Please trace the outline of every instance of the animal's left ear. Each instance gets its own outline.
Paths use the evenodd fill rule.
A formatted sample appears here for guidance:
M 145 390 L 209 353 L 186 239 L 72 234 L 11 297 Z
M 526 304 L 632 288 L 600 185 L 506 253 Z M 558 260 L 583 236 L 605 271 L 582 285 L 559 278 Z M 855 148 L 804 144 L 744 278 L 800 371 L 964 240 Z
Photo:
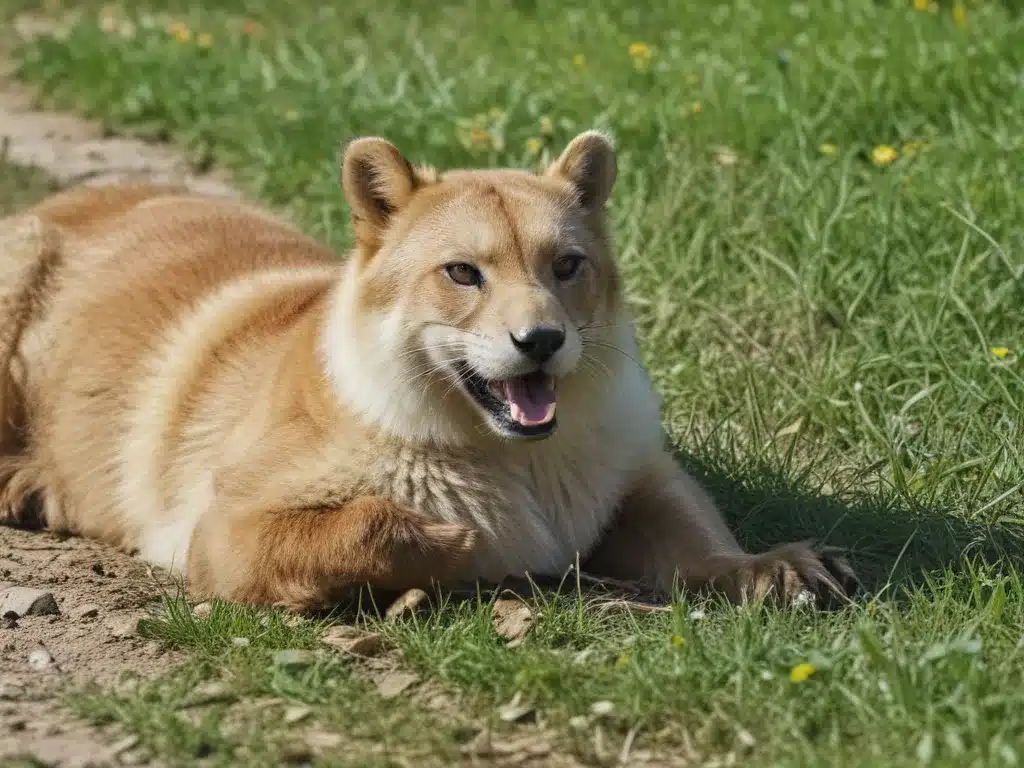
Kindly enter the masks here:
M 607 200 L 611 193 L 616 179 L 617 171 L 616 153 L 611 140 L 602 133 L 592 130 L 581 133 L 572 140 L 559 157 L 546 171 L 547 176 L 560 176 L 570 181 L 578 191 L 580 204 L 585 208 L 599 210 Z
M 419 185 L 419 181 L 411 164 L 393 144 L 379 137 L 364 137 L 351 142 L 344 150 L 341 165 L 341 182 L 345 196 L 352 210 L 355 233 L 358 241 L 372 250 L 390 224 L 393 216 L 406 205 Z

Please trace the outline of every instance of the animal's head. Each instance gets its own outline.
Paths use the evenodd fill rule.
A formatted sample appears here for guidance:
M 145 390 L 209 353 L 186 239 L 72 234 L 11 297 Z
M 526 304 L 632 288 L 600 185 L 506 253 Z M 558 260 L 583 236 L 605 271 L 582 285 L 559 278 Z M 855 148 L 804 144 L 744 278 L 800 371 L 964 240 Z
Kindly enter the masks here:
M 599 348 L 618 318 L 622 299 L 603 209 L 616 178 L 616 155 L 609 140 L 595 131 L 578 135 L 546 170 L 538 173 L 518 170 L 465 170 L 441 172 L 411 164 L 394 145 L 380 138 L 360 138 L 347 146 L 342 163 L 341 182 L 352 213 L 356 245 L 339 305 L 334 339 L 328 339 L 328 356 L 342 359 L 332 366 L 332 375 L 351 404 L 373 419 L 406 436 L 432 436 L 484 425 L 504 438 L 545 438 L 555 430 L 557 410 L 573 407 L 559 397 L 572 392 L 572 380 L 587 370 L 588 346 Z M 600 377 L 595 358 L 588 375 Z

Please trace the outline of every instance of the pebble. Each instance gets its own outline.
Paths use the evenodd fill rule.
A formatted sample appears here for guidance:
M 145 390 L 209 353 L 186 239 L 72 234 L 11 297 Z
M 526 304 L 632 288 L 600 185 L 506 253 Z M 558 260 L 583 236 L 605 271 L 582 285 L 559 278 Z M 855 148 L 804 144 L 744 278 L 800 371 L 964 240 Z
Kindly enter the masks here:
M 505 722 L 514 723 L 535 719 L 536 715 L 535 709 L 531 706 L 523 704 L 521 693 L 517 692 L 509 702 L 501 707 L 498 712 L 500 719 Z
M 53 666 L 55 662 L 51 654 L 44 648 L 40 647 L 31 651 L 28 657 L 28 663 L 31 668 L 36 671 L 43 671 Z
M 612 701 L 602 700 L 593 703 L 590 708 L 591 713 L 596 716 L 602 716 L 610 714 L 614 709 L 614 705 Z
M 285 709 L 283 716 L 283 722 L 288 725 L 297 723 L 308 717 L 313 710 L 307 706 L 291 706 Z
M 27 615 L 50 615 L 59 614 L 59 608 L 52 593 L 29 587 L 16 587 L 8 587 L 0 596 L 0 616 L 17 619 Z
M 94 618 L 98 615 L 100 610 L 99 605 L 88 603 L 76 607 L 70 613 L 73 618 L 80 619 Z
M 418 675 L 409 672 L 395 671 L 387 674 L 377 682 L 377 686 L 378 694 L 383 698 L 393 698 L 401 694 L 418 681 L 419 679 Z
M 125 618 L 112 620 L 108 625 L 112 636 L 118 638 L 132 637 L 138 634 L 138 624 L 141 616 L 136 614 Z
M 213 606 L 209 601 L 196 604 L 192 609 L 192 613 L 195 618 L 202 620 L 209 618 L 213 611 Z
M 248 647 L 250 644 L 250 639 L 246 637 L 233 637 L 231 640 L 232 645 L 236 647 Z

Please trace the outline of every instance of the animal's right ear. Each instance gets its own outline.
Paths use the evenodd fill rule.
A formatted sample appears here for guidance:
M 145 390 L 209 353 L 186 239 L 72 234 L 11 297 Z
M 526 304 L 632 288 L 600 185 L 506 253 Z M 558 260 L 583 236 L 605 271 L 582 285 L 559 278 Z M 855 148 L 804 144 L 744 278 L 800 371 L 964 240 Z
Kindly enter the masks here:
M 367 137 L 354 140 L 345 147 L 341 164 L 341 184 L 347 201 L 352 210 L 354 233 L 358 244 L 372 250 L 376 248 L 384 231 L 395 214 L 408 203 L 418 185 L 417 176 L 411 164 L 393 144 L 381 138 Z

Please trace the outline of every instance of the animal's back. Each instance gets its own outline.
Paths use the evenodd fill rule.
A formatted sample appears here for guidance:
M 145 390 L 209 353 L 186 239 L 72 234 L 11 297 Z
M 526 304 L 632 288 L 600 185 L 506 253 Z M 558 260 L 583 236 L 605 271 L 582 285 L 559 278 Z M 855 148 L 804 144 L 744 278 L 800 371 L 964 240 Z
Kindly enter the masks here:
M 128 462 L 157 461 L 171 436 L 158 425 L 148 445 L 131 445 L 132 431 L 153 373 L 177 349 L 218 330 L 193 324 L 187 332 L 192 338 L 175 338 L 199 309 L 235 284 L 244 284 L 234 291 L 242 298 L 259 293 L 259 287 L 243 285 L 266 274 L 298 272 L 307 267 L 321 268 L 330 263 L 330 252 L 307 237 L 240 204 L 225 200 L 180 197 L 167 187 L 125 187 L 108 190 L 77 190 L 53 199 L 35 210 L 46 226 L 57 228 L 60 252 L 41 301 L 41 312 L 27 327 L 18 354 L 28 406 L 28 470 L 42 495 L 47 525 L 101 538 L 131 548 L 139 532 L 123 488 Z M 166 405 L 170 419 L 186 418 L 189 399 L 204 380 L 206 360 L 184 360 L 175 369 L 182 380 L 163 384 L 178 401 Z M 155 466 L 148 475 L 162 475 L 165 467 Z M 301 279 L 295 289 L 309 291 Z

